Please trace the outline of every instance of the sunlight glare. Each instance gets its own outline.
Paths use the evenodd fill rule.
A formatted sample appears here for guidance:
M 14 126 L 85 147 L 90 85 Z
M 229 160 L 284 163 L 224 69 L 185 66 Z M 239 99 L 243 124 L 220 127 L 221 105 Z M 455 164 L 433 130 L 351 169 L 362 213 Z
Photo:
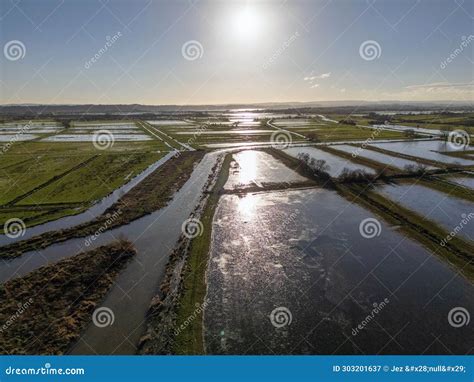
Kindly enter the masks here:
M 255 8 L 251 7 L 247 5 L 243 9 L 239 10 L 235 16 L 234 21 L 234 31 L 238 39 L 247 41 L 257 38 L 258 34 L 260 28 L 261 20 Z

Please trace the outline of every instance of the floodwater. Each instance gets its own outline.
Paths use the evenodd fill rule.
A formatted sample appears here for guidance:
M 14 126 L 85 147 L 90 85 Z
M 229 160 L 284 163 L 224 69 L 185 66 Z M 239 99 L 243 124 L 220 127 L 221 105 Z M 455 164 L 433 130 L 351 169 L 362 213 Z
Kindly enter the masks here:
M 189 122 L 181 120 L 149 120 L 145 122 L 155 126 L 189 126 L 190 124 Z
M 273 122 L 276 126 L 281 127 L 290 127 L 288 128 L 295 127 L 302 127 L 309 126 L 307 125 L 313 126 L 316 124 L 314 120 L 304 119 L 278 119 Z
M 329 165 L 329 169 L 327 172 L 333 177 L 338 177 L 343 172 L 344 168 L 351 170 L 363 170 L 369 173 L 376 173 L 373 169 L 350 161 L 346 159 L 318 149 L 314 147 L 306 146 L 308 147 L 293 147 L 283 150 L 283 151 L 292 156 L 296 158 L 300 153 L 308 153 L 312 157 L 318 160 L 325 160 L 327 165 Z
M 58 135 L 52 136 L 42 139 L 42 141 L 57 142 L 90 142 L 94 141 L 94 135 L 86 134 L 60 134 Z M 142 134 L 132 134 L 126 133 L 128 134 L 114 134 L 112 138 L 116 141 L 140 141 L 153 140 L 150 136 Z
M 449 180 L 449 181 L 457 183 L 466 187 L 474 189 L 474 177 L 451 177 L 446 179 Z
M 233 161 L 229 173 L 229 178 L 224 188 L 230 189 L 253 184 L 261 187 L 263 182 L 269 183 L 286 182 L 302 182 L 307 180 L 277 160 L 269 154 L 260 151 L 246 150 L 233 155 Z
M 438 161 L 443 163 L 454 164 L 458 163 L 462 165 L 473 165 L 474 161 L 461 158 L 452 157 L 439 152 L 454 151 L 459 151 L 454 149 L 450 145 L 443 141 L 438 141 L 411 141 L 388 143 L 373 143 L 372 145 L 383 149 L 416 157 L 423 158 L 430 160 Z
M 190 131 L 188 130 L 184 131 L 176 132 L 173 134 L 182 135 L 215 135 L 228 134 L 235 135 L 233 134 L 239 135 L 260 134 L 267 135 L 275 132 L 275 130 L 265 129 L 237 129 L 235 130 L 228 130 L 220 131 L 222 130 L 208 131 L 210 130 L 204 131 L 205 130 L 197 131 Z
M 1 281 L 5 283 L 5 270 L 9 270 L 11 277 L 18 277 L 39 267 L 96 247 L 106 244 L 122 236 L 133 242 L 138 253 L 120 274 L 101 305 L 112 309 L 115 317 L 114 325 L 102 328 L 90 324 L 72 351 L 73 354 L 134 354 L 138 341 L 143 332 L 146 315 L 151 299 L 157 292 L 159 284 L 163 276 L 169 255 L 181 234 L 181 227 L 199 201 L 209 174 L 217 159 L 217 153 L 211 153 L 206 155 L 196 167 L 190 178 L 176 194 L 168 206 L 129 224 L 100 234 L 90 246 L 86 246 L 86 238 L 72 239 L 66 242 L 53 245 L 39 251 L 33 251 L 11 261 L 2 263 L 0 270 Z
M 228 148 L 249 147 L 254 147 L 252 146 L 259 147 L 257 146 L 264 147 L 270 147 L 275 146 L 275 142 L 270 141 L 262 142 L 255 141 L 251 142 L 245 142 L 223 143 L 219 143 L 207 144 L 201 145 L 208 148 Z M 303 141 L 293 141 L 292 145 L 299 143 L 306 143 Z
M 13 141 L 11 142 L 18 141 L 25 141 L 34 139 L 39 137 L 37 135 L 29 134 L 24 134 L 20 132 L 16 133 L 18 134 L 0 134 L 0 142 L 8 142 Z
M 359 226 L 364 219 L 375 218 L 370 212 L 350 203 L 332 191 L 320 189 L 251 194 L 244 197 L 225 195 L 220 200 L 213 223 L 213 237 L 207 277 L 208 285 L 207 303 L 204 315 L 206 349 L 208 354 L 393 354 L 446 354 L 466 354 L 474 345 L 473 325 L 455 328 L 448 323 L 448 312 L 455 307 L 461 307 L 474 312 L 474 290 L 472 285 L 424 248 L 379 219 L 378 235 L 368 239 L 361 236 Z
M 380 128 L 384 130 L 403 131 L 409 131 L 411 130 L 419 134 L 426 135 L 435 135 L 439 136 L 443 134 L 440 130 L 436 129 L 419 128 L 415 127 L 400 125 L 395 125 L 389 124 L 377 125 L 378 124 L 371 126 L 376 128 Z
M 394 201 L 422 215 L 425 219 L 433 221 L 445 228 L 449 232 L 453 231 L 456 227 L 461 226 L 461 230 L 456 234 L 474 242 L 474 203 L 419 185 L 413 184 L 403 184 L 401 185 L 384 185 L 379 188 L 379 192 Z M 463 225 L 462 221 L 472 213 L 469 223 Z
M 333 148 L 348 153 L 373 160 L 383 164 L 390 165 L 400 169 L 404 169 L 404 167 L 409 165 L 416 166 L 417 162 L 393 156 L 381 153 L 368 149 L 364 149 L 348 145 L 334 145 Z M 430 166 L 425 166 L 430 169 L 434 169 L 436 167 Z
M 85 211 L 78 214 L 61 218 L 42 224 L 32 227 L 27 228 L 24 232 L 24 235 L 16 238 L 10 238 L 4 235 L 0 235 L 0 246 L 6 245 L 18 241 L 27 239 L 36 236 L 45 232 L 69 228 L 89 221 L 100 215 L 113 204 L 119 200 L 122 195 L 126 193 L 173 156 L 175 152 L 171 152 L 158 160 L 128 182 L 115 190 Z M 2 273 L 2 267 L 0 264 L 0 276 Z

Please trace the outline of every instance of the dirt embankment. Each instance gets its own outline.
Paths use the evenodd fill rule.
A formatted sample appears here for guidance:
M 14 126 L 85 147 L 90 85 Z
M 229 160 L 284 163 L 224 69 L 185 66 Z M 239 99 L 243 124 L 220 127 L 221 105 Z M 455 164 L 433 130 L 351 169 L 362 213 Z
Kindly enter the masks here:
M 193 219 L 200 222 L 198 234 L 190 237 L 183 234 L 174 250 L 170 256 L 166 269 L 166 274 L 157 294 L 152 301 L 147 316 L 147 329 L 141 339 L 138 350 L 139 354 L 181 354 L 180 350 L 176 348 L 177 342 L 185 336 L 198 342 L 197 346 L 200 350 L 195 353 L 202 353 L 202 314 L 204 307 L 204 296 L 206 292 L 205 275 L 213 215 L 216 204 L 219 198 L 219 192 L 227 179 L 227 172 L 220 169 L 227 169 L 231 157 L 229 154 L 223 161 L 221 157 L 212 170 L 205 187 L 206 191 L 192 215 Z
M 0 348 L 3 354 L 31 354 L 35 355 L 64 354 L 79 337 L 81 332 L 93 319 L 93 313 L 108 292 L 120 270 L 135 253 L 131 243 L 125 240 L 95 249 L 38 269 L 22 277 L 11 280 L 0 287 L 0 299 L 2 303 L 0 307 Z
M 201 151 L 183 152 L 178 156 L 169 160 L 133 188 L 100 216 L 89 222 L 67 229 L 50 232 L 2 247 L 0 258 L 11 258 L 19 256 L 24 252 L 44 248 L 52 244 L 68 240 L 68 239 L 93 235 L 97 232 L 102 232 L 123 225 L 166 206 L 176 191 L 180 189 L 189 178 L 195 166 L 203 157 L 205 153 Z

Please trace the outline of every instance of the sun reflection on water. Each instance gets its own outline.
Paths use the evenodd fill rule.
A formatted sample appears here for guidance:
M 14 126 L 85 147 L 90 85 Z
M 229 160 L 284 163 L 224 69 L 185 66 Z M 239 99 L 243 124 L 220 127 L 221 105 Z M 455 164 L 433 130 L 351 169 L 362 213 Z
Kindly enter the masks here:
M 256 212 L 257 197 L 254 195 L 248 195 L 241 198 L 239 198 L 237 208 L 238 212 L 242 215 L 243 220 L 247 221 L 246 222 L 254 220 Z
M 234 156 L 234 157 L 239 165 L 239 183 L 244 184 L 248 184 L 254 182 L 256 178 L 257 174 L 257 151 L 243 151 Z

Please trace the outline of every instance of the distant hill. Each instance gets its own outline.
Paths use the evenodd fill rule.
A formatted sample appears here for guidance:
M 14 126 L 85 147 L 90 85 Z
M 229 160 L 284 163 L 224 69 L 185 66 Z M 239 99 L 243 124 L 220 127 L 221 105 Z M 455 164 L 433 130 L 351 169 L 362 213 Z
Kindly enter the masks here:
M 200 111 L 204 112 L 223 111 L 235 109 L 261 109 L 277 111 L 303 111 L 323 109 L 356 109 L 361 112 L 370 111 L 388 111 L 445 110 L 459 110 L 474 111 L 474 102 L 454 102 L 450 101 L 428 102 L 408 102 L 386 101 L 375 102 L 359 101 L 321 101 L 319 102 L 292 102 L 270 103 L 242 104 L 202 105 L 152 105 L 130 104 L 95 105 L 96 104 L 64 105 L 18 104 L 0 105 L 0 115 L 16 115 L 20 114 L 31 115 L 61 115 L 76 114 L 95 115 L 146 114 L 172 113 L 176 114 Z

